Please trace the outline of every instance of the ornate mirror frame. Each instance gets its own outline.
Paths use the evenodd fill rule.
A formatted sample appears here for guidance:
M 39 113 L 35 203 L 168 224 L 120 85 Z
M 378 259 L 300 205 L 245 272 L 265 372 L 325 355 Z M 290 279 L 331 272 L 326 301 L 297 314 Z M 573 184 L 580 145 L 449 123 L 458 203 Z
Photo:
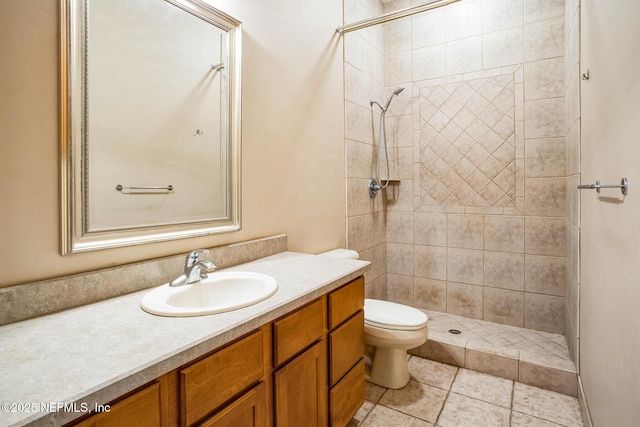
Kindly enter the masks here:
M 63 255 L 81 252 L 238 231 L 241 226 L 241 22 L 198 0 L 163 0 L 213 25 L 227 34 L 227 46 L 228 57 L 224 64 L 228 84 L 226 105 L 228 106 L 226 119 L 227 153 L 226 209 L 224 217 L 211 220 L 199 220 L 161 225 L 122 227 L 116 229 L 93 231 L 88 229 L 88 188 L 86 174 L 87 134 L 85 130 L 86 98 L 86 83 L 85 79 L 87 39 L 87 6 L 90 0 L 60 0 L 60 94 L 60 149 L 61 251 Z

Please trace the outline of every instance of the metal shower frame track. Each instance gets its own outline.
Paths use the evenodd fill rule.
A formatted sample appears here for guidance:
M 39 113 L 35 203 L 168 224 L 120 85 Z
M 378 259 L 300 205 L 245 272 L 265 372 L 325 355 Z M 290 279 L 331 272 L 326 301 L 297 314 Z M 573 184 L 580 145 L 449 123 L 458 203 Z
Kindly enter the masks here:
M 439 8 L 462 0 L 431 0 L 423 4 L 384 14 L 377 17 L 363 20 L 337 27 L 336 30 L 341 36 L 349 32 L 358 30 L 379 24 L 413 15 L 417 13 Z

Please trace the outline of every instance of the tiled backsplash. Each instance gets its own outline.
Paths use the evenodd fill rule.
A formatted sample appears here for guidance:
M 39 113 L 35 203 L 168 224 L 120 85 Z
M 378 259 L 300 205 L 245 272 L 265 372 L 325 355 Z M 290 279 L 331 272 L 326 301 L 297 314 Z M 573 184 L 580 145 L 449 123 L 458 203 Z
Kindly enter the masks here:
M 183 272 L 185 254 L 173 256 L 145 261 L 121 266 L 10 287 L 0 289 L 0 306 L 4 308 L 0 313 L 0 325 L 12 323 L 99 301 L 167 283 Z M 218 268 L 229 267 L 286 251 L 287 247 L 287 235 L 277 235 L 275 236 L 217 247 L 209 248 L 210 253 L 201 257 L 214 262 Z

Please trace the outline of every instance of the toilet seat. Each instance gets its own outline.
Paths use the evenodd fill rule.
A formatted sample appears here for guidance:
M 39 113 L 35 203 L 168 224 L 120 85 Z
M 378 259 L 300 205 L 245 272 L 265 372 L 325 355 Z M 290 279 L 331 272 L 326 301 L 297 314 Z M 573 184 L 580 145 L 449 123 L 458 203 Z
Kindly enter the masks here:
M 365 325 L 383 329 L 396 330 L 417 330 L 423 328 L 427 325 L 428 317 L 425 313 L 414 308 L 392 302 L 372 299 L 365 299 L 364 309 L 365 315 Z

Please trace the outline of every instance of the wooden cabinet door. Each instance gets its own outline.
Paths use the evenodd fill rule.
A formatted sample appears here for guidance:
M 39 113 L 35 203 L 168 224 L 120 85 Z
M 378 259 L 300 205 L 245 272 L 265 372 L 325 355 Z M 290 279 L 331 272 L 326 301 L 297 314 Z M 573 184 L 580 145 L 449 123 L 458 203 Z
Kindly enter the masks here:
M 267 418 L 266 409 L 266 392 L 264 382 L 260 384 L 242 396 L 218 413 L 202 423 L 200 427 L 265 427 Z
M 328 419 L 328 395 L 326 349 L 326 344 L 324 340 L 319 342 L 274 373 L 274 391 L 275 423 L 276 427 L 326 427 Z
M 365 363 L 363 358 L 330 390 L 330 415 L 331 427 L 345 427 L 355 415 L 360 407 L 364 403 L 365 373 Z

